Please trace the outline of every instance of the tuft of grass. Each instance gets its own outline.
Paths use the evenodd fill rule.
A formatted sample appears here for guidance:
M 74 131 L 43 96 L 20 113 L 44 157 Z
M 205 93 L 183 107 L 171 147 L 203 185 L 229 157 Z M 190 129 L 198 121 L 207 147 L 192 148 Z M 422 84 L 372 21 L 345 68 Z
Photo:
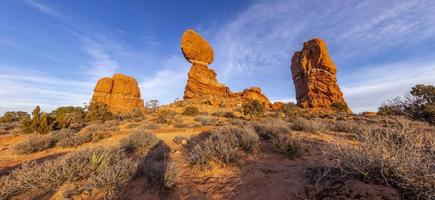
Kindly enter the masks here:
M 247 128 L 222 127 L 212 131 L 208 137 L 204 140 L 195 145 L 189 155 L 189 159 L 190 163 L 194 165 L 198 165 L 202 166 L 207 164 L 212 161 L 223 165 L 228 164 L 235 161 L 238 156 L 238 149 L 241 149 L 247 152 L 251 152 L 255 150 L 259 142 L 259 138 L 253 129 Z
M 201 126 L 213 126 L 217 124 L 218 120 L 218 119 L 214 117 L 200 116 L 199 116 L 194 119 L 194 120 L 199 123 L 203 125 Z
M 318 119 L 314 120 L 310 120 L 303 118 L 297 118 L 294 122 L 292 128 L 294 130 L 311 132 L 312 133 L 317 133 L 323 131 L 324 131 L 327 129 L 327 125 L 322 121 Z
M 289 133 L 291 131 L 289 127 L 289 124 L 282 120 L 276 119 L 268 119 L 270 120 L 266 120 L 255 122 L 254 121 L 251 125 L 255 130 L 260 137 L 264 140 L 268 140 L 276 136 L 276 135 L 285 134 Z
M 197 107 L 193 106 L 189 106 L 185 108 L 182 114 L 182 115 L 191 116 L 195 116 L 199 114 L 199 109 Z
M 54 146 L 55 142 L 56 142 L 54 138 L 53 138 L 49 135 L 32 135 L 28 137 L 24 140 L 24 141 L 13 146 L 14 151 L 18 154 L 29 154 L 31 153 L 40 151 L 45 150 Z
M 138 130 L 131 132 L 127 137 L 122 140 L 121 141 L 121 146 L 125 149 L 129 151 L 135 151 L 142 155 L 146 155 L 153 147 L 159 143 L 159 139 L 149 131 L 145 130 Z

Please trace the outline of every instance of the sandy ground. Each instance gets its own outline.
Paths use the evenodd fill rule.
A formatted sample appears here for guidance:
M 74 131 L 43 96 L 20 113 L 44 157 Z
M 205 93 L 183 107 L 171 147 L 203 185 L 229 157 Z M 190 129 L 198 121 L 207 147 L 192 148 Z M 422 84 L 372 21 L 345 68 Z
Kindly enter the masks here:
M 304 152 L 300 158 L 290 159 L 273 151 L 269 143 L 262 143 L 256 153 L 248 155 L 242 155 L 241 159 L 233 165 L 225 167 L 213 165 L 206 169 L 201 169 L 190 166 L 186 158 L 186 148 L 173 142 L 175 136 L 191 137 L 214 127 L 202 127 L 198 128 L 165 128 L 153 130 L 154 134 L 164 142 L 171 150 L 170 159 L 178 164 L 181 175 L 181 179 L 175 190 L 169 193 L 159 191 L 155 188 L 148 186 L 144 180 L 138 179 L 131 181 L 123 190 L 123 199 L 236 199 L 272 199 L 276 200 L 283 199 L 400 199 L 397 191 L 383 186 L 373 185 L 353 180 L 334 185 L 328 188 L 317 188 L 309 187 L 304 173 L 308 167 L 318 166 L 326 162 L 320 148 L 322 143 L 335 143 L 347 145 L 354 145 L 355 141 L 348 139 L 349 135 L 341 134 L 295 132 L 298 137 L 311 142 L 304 147 Z M 59 156 L 77 149 L 95 145 L 95 143 L 88 143 L 75 148 L 67 148 L 55 147 L 48 150 L 27 155 L 18 155 L 13 152 L 12 145 L 25 139 L 26 135 L 22 134 L 0 135 L 0 175 L 6 174 L 24 162 L 34 160 L 41 161 Z M 116 144 L 128 134 L 129 130 L 121 129 L 121 131 L 112 133 L 111 137 L 100 140 L 98 144 Z M 323 196 L 318 195 L 319 190 Z

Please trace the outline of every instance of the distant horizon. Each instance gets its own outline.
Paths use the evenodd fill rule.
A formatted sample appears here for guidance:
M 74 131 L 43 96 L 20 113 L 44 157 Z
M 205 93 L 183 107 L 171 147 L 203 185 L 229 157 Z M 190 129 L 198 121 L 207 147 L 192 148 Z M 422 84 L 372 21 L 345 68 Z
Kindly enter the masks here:
M 1 3 L 0 40 L 0 115 L 7 111 L 22 111 L 31 112 L 37 104 L 46 112 L 61 106 L 81 106 L 91 100 L 93 89 L 98 79 L 118 73 L 133 76 L 139 83 L 144 101 L 156 99 L 163 104 L 171 103 L 177 98 L 182 99 L 188 71 L 191 65 L 184 59 L 180 49 L 180 41 L 183 31 L 192 28 L 208 40 L 215 52 L 215 60 L 210 66 L 217 74 L 217 79 L 236 93 L 248 87 L 258 86 L 271 101 L 290 101 L 296 103 L 294 86 L 290 70 L 291 58 L 294 52 L 301 50 L 304 42 L 319 37 L 326 41 L 330 55 L 337 66 L 339 85 L 347 102 L 355 114 L 364 111 L 375 111 L 383 102 L 406 93 L 416 84 L 435 84 L 435 54 L 432 50 L 435 45 L 435 2 L 429 0 L 382 2 L 373 0 L 365 1 L 295 1 L 281 0 L 201 1 L 187 0 L 182 2 L 162 1 L 152 3 L 132 0 L 127 2 L 95 0 L 91 1 L 80 0 L 69 2 L 54 0 L 6 0 Z

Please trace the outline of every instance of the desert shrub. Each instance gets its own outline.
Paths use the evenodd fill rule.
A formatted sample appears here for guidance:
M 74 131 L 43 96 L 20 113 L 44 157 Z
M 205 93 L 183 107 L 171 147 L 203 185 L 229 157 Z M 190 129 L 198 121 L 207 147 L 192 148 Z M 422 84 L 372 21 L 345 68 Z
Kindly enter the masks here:
M 146 102 L 145 107 L 145 108 L 151 112 L 155 112 L 158 109 L 159 105 L 159 101 L 157 100 L 150 100 Z
M 101 121 L 106 122 L 104 121 L 110 120 L 114 118 L 113 114 L 110 111 L 108 105 L 107 105 L 103 103 L 96 102 L 92 102 L 87 106 L 86 107 L 87 112 L 86 110 L 85 120 L 88 122 L 97 121 Z
M 118 131 L 119 129 L 118 124 L 120 123 L 116 120 L 111 120 L 103 123 L 95 123 L 85 127 L 83 130 L 83 132 L 87 133 L 90 132 L 103 132 Z
M 218 121 L 218 119 L 213 117 L 201 116 L 199 116 L 194 119 L 195 121 L 200 123 L 203 126 L 211 126 L 216 125 L 216 124 Z
M 179 144 L 178 145 L 182 144 L 184 143 L 182 142 L 187 143 L 187 138 L 182 136 L 175 136 L 173 140 L 175 144 Z
M 84 108 L 78 107 L 69 106 L 67 107 L 60 107 L 54 110 L 50 113 L 49 114 L 50 118 L 54 119 L 53 122 L 53 128 L 56 129 L 60 129 L 67 128 L 71 125 L 75 123 L 82 123 L 84 122 L 85 114 Z
M 307 131 L 313 133 L 324 131 L 327 129 L 327 124 L 326 124 L 322 121 L 320 119 L 310 120 L 303 118 L 297 118 L 294 122 L 292 128 L 294 130 L 303 131 Z
M 233 125 L 239 126 L 243 126 L 248 124 L 249 122 L 245 120 L 239 119 L 233 119 L 229 120 L 229 123 Z
M 176 128 L 185 128 L 189 127 L 189 124 L 185 123 L 181 123 L 183 122 L 179 123 L 175 123 L 174 126 Z
M 178 114 L 176 112 L 169 110 L 159 110 L 157 113 L 156 122 L 160 124 L 167 124 L 171 123 L 175 120 L 175 116 Z
M 128 126 L 127 124 L 125 128 L 127 129 L 131 129 L 136 128 L 142 125 L 140 124 L 142 123 L 129 123 Z
M 154 146 L 158 144 L 159 140 L 157 137 L 150 132 L 146 130 L 138 130 L 131 132 L 127 137 L 122 140 L 121 141 L 121 146 L 125 149 L 129 151 L 135 151 L 142 155 L 143 155 L 147 154 L 149 150 L 151 150 Z
M 26 133 L 30 133 L 35 131 L 39 133 L 44 133 L 42 134 L 49 133 L 52 129 L 52 124 L 49 122 L 51 121 L 46 113 L 41 112 L 40 106 L 36 106 L 32 113 L 32 117 L 31 119 L 27 118 L 23 121 L 22 126 L 22 131 Z
M 191 116 L 195 116 L 199 114 L 199 109 L 197 107 L 193 106 L 189 106 L 185 108 L 182 114 L 182 115 Z
M 24 141 L 13 146 L 14 151 L 19 154 L 29 154 L 31 153 L 40 151 L 45 150 L 54 146 L 55 142 L 55 140 L 49 135 L 32 135 L 28 137 L 24 140 Z
M 82 144 L 90 142 L 93 140 L 93 134 L 91 133 L 85 133 L 81 134 L 77 133 L 71 133 L 66 135 L 57 142 L 57 145 L 63 147 L 76 147 Z
M 208 137 L 204 140 L 195 145 L 192 150 L 189 154 L 189 160 L 191 164 L 196 165 L 205 165 L 211 161 L 222 164 L 228 164 L 232 162 L 237 158 L 238 154 L 238 149 L 241 149 L 247 152 L 252 152 L 257 146 L 259 142 L 258 136 L 253 130 L 248 127 L 244 128 L 223 127 L 218 129 L 213 130 Z
M 26 112 L 18 111 L 16 112 L 10 111 L 6 112 L 5 112 L 1 118 L 0 116 L 0 123 L 10 123 L 18 121 L 22 121 L 30 118 L 30 115 Z
M 364 126 L 363 124 L 358 123 L 354 121 L 346 121 L 339 120 L 329 123 L 329 129 L 333 131 L 339 132 L 356 133 L 358 134 L 363 132 L 365 127 Z
M 128 158 L 121 149 L 113 147 L 95 147 L 97 148 L 86 149 L 71 153 L 56 159 L 46 161 L 41 164 L 35 162 L 23 164 L 21 167 L 15 170 L 10 174 L 0 178 L 0 199 L 8 199 L 18 196 L 25 199 L 32 199 L 37 198 L 45 194 L 55 191 L 66 183 L 79 183 L 83 188 L 88 187 L 95 189 L 101 189 L 106 192 L 110 191 L 114 191 L 133 178 L 136 172 L 138 161 Z
M 383 104 L 379 109 L 378 114 L 383 115 L 402 115 L 410 117 L 417 120 L 426 121 L 432 124 L 435 124 L 435 86 L 431 85 L 426 85 L 418 84 L 412 88 L 409 94 L 408 94 L 402 99 L 398 97 L 388 102 Z
M 285 114 L 285 116 L 289 118 L 294 119 L 301 115 L 301 110 L 296 104 L 292 103 L 288 103 L 283 105 L 280 111 Z
M 273 143 L 274 148 L 276 151 L 285 155 L 289 158 L 293 158 L 298 156 L 301 154 L 302 148 L 300 143 L 299 140 L 298 140 L 287 134 L 277 134 L 279 135 L 275 135 L 271 140 L 272 145 Z
M 212 116 L 222 117 L 229 118 L 236 118 L 236 117 L 233 112 L 224 112 L 218 111 L 220 112 L 216 112 L 212 113 Z
M 347 146 L 338 146 L 330 149 L 329 153 L 335 158 L 335 162 L 337 166 L 343 173 L 353 175 L 367 181 L 393 186 L 401 191 L 404 199 L 430 199 L 435 196 L 435 181 L 434 177 L 435 171 L 434 165 L 435 161 L 434 136 L 434 132 L 426 131 L 425 125 L 402 119 L 399 119 L 397 122 L 386 127 L 376 127 L 364 131 L 361 135 L 361 141 L 357 145 Z
M 160 125 L 159 125 L 155 123 L 146 123 L 137 128 L 140 129 L 156 129 L 160 128 Z
M 121 115 L 121 119 L 123 120 L 134 119 L 139 119 L 139 120 L 144 118 L 145 116 L 143 112 L 143 109 L 139 109 L 135 108 L 133 110 L 125 114 Z
M 276 135 L 285 134 L 289 133 L 291 131 L 289 127 L 289 124 L 284 121 L 277 119 L 267 119 L 269 120 L 264 120 L 251 123 L 251 125 L 260 137 L 264 140 L 268 140 L 276 136 Z
M 249 115 L 252 119 L 252 116 L 258 115 L 263 113 L 264 111 L 264 106 L 260 101 L 256 100 L 250 100 L 250 101 L 242 105 L 243 112 L 245 115 Z
M 148 161 L 143 168 L 144 168 L 144 174 L 152 184 L 159 187 L 163 190 L 170 190 L 174 188 L 177 184 L 180 178 L 180 174 L 179 170 L 177 166 L 174 162 L 170 161 L 163 160 L 157 161 L 151 160 L 153 161 Z
M 344 102 L 335 102 L 331 104 L 331 108 L 336 112 L 347 112 L 349 109 L 346 103 Z

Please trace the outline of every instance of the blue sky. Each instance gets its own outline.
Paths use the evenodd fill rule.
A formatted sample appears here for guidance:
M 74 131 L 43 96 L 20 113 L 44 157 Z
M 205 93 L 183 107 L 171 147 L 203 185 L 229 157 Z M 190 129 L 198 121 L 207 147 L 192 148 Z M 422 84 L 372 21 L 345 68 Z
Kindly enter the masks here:
M 2 0 L 0 4 L 0 113 L 9 110 L 31 111 L 35 105 L 40 105 L 46 111 L 64 105 L 82 105 L 90 100 L 95 83 L 101 77 L 121 73 L 133 76 L 139 81 L 143 100 L 158 99 L 163 103 L 168 103 L 182 97 L 190 65 L 182 56 L 180 49 L 180 37 L 184 30 L 192 28 L 204 36 L 213 46 L 215 53 L 215 61 L 210 67 L 217 72 L 219 80 L 236 92 L 252 86 L 260 86 L 271 100 L 295 101 L 294 88 L 290 72 L 290 62 L 293 52 L 302 48 L 303 42 L 315 37 L 321 37 L 327 42 L 330 53 L 338 68 L 338 80 L 347 101 L 354 111 L 376 110 L 381 103 L 395 96 L 402 95 L 417 83 L 435 84 L 435 1 L 429 0 L 402 1 L 312 0 L 195 0 L 172 1 L 166 0 L 153 1 L 131 0 L 122 1 L 108 0 Z

